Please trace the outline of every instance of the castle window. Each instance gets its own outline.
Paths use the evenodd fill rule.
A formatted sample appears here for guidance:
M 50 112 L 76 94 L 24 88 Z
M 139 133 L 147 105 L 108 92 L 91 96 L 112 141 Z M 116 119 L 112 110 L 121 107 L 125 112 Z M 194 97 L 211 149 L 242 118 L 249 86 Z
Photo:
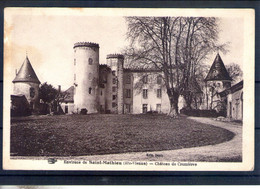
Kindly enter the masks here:
M 74 59 L 74 67 L 76 64 L 76 59 Z
M 130 113 L 131 111 L 131 105 L 129 104 L 125 104 L 125 109 L 126 113 Z
M 148 98 L 148 89 L 143 89 L 143 98 L 146 99 Z
M 126 89 L 126 98 L 131 98 L 131 89 Z
M 31 86 L 29 93 L 30 91 L 30 96 L 32 99 L 35 95 L 35 89 L 32 87 Z
M 115 100 L 117 97 L 117 95 L 113 95 L 112 98 L 112 100 Z
M 89 94 L 93 93 L 92 92 L 92 88 L 90 86 L 89 90 Z
M 159 75 L 157 78 L 157 84 L 161 84 L 162 80 L 162 77 Z
M 131 84 L 131 75 L 127 75 L 126 82 L 126 84 Z
M 100 95 L 102 96 L 102 89 Z
M 112 87 L 112 92 L 116 92 L 116 87 Z
M 157 98 L 161 98 L 162 96 L 162 94 L 161 89 L 157 89 Z
M 74 80 L 76 80 L 76 74 L 74 74 Z
M 143 83 L 146 84 L 148 83 L 148 76 L 147 75 L 143 77 Z
M 89 65 L 92 65 L 93 63 L 93 59 L 91 58 L 88 59 Z
M 116 71 L 112 71 L 112 75 L 115 76 L 116 75 Z
M 116 78 L 113 78 L 113 84 L 116 84 Z
M 147 113 L 148 109 L 148 104 L 143 104 L 143 113 Z
M 114 102 L 113 101 L 112 106 L 113 108 L 117 106 L 118 105 Z

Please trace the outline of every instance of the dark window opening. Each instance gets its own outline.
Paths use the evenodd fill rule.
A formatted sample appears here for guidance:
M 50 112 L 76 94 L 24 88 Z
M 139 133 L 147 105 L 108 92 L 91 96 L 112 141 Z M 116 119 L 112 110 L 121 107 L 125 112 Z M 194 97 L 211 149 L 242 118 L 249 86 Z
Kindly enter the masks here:
M 114 102 L 113 101 L 112 106 L 113 108 L 117 106 L 118 105 Z
M 69 113 L 68 112 L 68 106 L 66 104 L 65 109 L 65 114 Z
M 90 86 L 89 90 L 89 94 L 93 93 L 92 92 L 92 88 Z
M 161 98 L 162 96 L 161 89 L 157 89 L 157 98 Z
M 131 84 L 131 75 L 127 75 L 126 82 L 126 84 Z
M 148 76 L 147 75 L 143 77 L 143 83 L 146 84 L 148 83 Z
M 143 98 L 146 99 L 148 98 L 148 89 L 143 89 Z
M 35 90 L 32 86 L 30 89 L 30 96 L 32 99 L 35 95 Z
M 116 92 L 116 87 L 112 87 L 112 92 Z
M 91 65 L 93 64 L 93 59 L 91 58 L 90 57 L 88 61 L 90 66 Z
M 148 108 L 148 104 L 143 104 L 143 113 L 147 113 L 148 109 L 147 106 Z
M 130 113 L 131 111 L 131 105 L 129 104 L 125 104 L 125 111 L 126 113 Z
M 126 98 L 131 98 L 131 89 L 126 89 Z
M 117 97 L 117 95 L 113 95 L 112 98 L 112 100 L 115 100 Z

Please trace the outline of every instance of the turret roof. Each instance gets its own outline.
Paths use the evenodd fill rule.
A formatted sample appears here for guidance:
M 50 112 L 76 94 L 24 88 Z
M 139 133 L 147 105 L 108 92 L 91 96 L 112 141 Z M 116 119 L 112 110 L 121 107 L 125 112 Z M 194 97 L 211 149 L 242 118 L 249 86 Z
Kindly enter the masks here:
M 13 79 L 13 83 L 18 82 L 31 82 L 40 84 L 40 82 L 30 62 L 27 56 L 26 57 L 21 67 L 14 80 Z
M 217 81 L 215 80 L 221 81 L 226 80 L 230 81 L 232 80 L 228 73 L 222 60 L 219 54 L 219 52 L 216 56 L 216 57 L 210 69 L 208 74 L 205 79 L 205 81 Z

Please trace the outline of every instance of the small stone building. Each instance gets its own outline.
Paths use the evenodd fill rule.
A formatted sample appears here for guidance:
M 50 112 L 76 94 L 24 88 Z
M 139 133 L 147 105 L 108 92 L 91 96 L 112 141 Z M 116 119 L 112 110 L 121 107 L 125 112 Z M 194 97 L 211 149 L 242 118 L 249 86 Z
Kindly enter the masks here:
M 243 81 L 241 81 L 236 84 L 225 90 L 220 93 L 222 100 L 226 102 L 227 112 L 227 118 L 229 118 L 233 120 L 243 120 Z
M 220 53 L 218 53 L 205 79 L 205 83 L 206 85 L 204 93 L 205 93 L 205 99 L 206 103 L 205 104 L 206 108 L 204 109 L 214 109 L 218 111 L 222 111 L 223 108 L 221 98 L 219 94 L 221 92 L 226 89 L 230 88 L 232 79 L 231 79 L 219 54 Z

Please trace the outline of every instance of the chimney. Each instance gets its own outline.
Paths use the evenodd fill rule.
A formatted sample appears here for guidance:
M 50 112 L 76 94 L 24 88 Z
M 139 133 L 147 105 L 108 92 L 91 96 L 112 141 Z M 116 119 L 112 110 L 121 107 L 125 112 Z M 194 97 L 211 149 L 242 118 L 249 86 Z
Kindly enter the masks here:
M 61 85 L 58 85 L 58 91 L 60 94 L 61 90 Z

